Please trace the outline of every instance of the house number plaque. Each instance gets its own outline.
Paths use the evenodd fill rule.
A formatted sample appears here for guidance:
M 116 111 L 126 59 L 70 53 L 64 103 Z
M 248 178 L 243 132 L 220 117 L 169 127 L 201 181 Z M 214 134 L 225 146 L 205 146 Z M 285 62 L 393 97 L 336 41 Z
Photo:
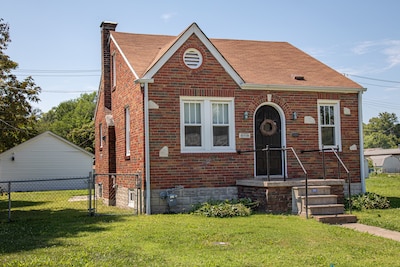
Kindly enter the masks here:
M 250 138 L 251 136 L 251 134 L 249 133 L 239 133 L 239 138 Z

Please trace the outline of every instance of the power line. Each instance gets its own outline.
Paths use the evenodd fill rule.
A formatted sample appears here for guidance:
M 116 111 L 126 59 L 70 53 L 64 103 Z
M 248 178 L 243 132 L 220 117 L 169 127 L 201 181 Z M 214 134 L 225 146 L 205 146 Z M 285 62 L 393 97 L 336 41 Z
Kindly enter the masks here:
M 47 77 L 87 77 L 91 76 L 98 77 L 100 76 L 100 71 L 102 70 L 96 69 L 70 69 L 60 70 L 40 69 L 18 69 L 11 71 L 17 76 L 26 76 Z M 97 73 L 95 74 L 89 74 L 91 73 Z
M 16 72 L 24 72 L 24 73 L 28 72 L 39 73 L 77 73 L 96 72 L 100 72 L 100 69 L 91 69 L 93 70 L 88 69 L 70 70 L 53 70 L 35 69 L 17 69 L 13 71 Z
M 400 89 L 400 87 L 395 86 L 381 85 L 376 84 L 372 84 L 361 82 L 363 85 L 367 85 L 386 88 L 391 88 Z
M 344 73 L 345 76 L 349 76 L 365 79 L 371 80 L 384 82 L 391 83 L 399 83 L 400 85 L 400 81 L 394 81 L 382 79 L 373 78 L 369 77 L 361 76 L 357 75 L 349 74 Z
M 46 93 L 91 93 L 96 91 L 98 90 L 76 90 L 72 91 L 68 90 L 41 90 L 42 94 L 43 92 Z M 33 89 L 21 88 L 17 87 L 8 86 L 4 87 L 0 87 L 2 89 L 12 89 L 22 91 L 26 91 L 35 90 Z

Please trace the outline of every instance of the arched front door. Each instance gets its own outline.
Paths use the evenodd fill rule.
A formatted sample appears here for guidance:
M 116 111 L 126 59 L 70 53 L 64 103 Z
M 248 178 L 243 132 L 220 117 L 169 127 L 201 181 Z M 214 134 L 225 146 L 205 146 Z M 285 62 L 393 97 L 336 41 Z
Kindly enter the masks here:
M 282 176 L 282 152 L 278 150 L 274 151 L 269 151 L 269 161 L 267 158 L 266 151 L 260 151 L 268 146 L 270 148 L 282 148 L 282 123 L 280 115 L 277 109 L 271 106 L 265 105 L 259 108 L 256 113 L 254 122 L 255 124 L 254 130 L 256 155 L 256 176 L 266 176 L 268 167 L 269 165 L 269 174 L 273 176 Z

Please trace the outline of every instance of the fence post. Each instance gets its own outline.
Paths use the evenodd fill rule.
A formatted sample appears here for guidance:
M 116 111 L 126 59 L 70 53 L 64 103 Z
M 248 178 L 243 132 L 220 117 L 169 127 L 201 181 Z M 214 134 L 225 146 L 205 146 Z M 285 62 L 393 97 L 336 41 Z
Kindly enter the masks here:
M 93 178 L 94 176 L 92 172 L 89 172 L 88 187 L 88 210 L 89 216 L 93 216 L 94 214 L 94 210 L 92 206 L 92 195 L 94 183 L 94 179 Z
M 8 184 L 8 222 L 11 222 L 11 181 L 9 181 Z

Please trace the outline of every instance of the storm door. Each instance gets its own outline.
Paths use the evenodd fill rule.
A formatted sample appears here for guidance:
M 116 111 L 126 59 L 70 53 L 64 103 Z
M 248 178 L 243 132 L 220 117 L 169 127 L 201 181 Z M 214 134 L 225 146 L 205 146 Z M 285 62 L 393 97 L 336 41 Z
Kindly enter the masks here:
M 256 113 L 254 124 L 255 122 L 254 132 L 255 140 L 256 172 L 256 176 L 267 176 L 269 168 L 269 175 L 274 176 L 282 176 L 282 161 L 283 153 L 279 150 L 261 151 L 267 146 L 271 149 L 282 147 L 281 124 L 281 118 L 278 111 L 274 107 L 265 105 L 259 108 Z

